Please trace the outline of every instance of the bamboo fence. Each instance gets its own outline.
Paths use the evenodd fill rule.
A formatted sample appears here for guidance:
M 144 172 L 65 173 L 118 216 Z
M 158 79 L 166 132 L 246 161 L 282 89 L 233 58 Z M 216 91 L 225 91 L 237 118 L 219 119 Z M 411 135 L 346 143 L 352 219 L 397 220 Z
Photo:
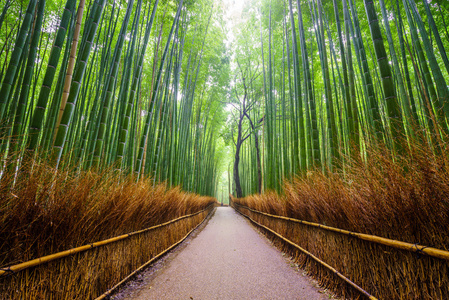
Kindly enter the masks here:
M 0 299 L 90 299 L 98 297 L 105 291 L 109 289 L 109 293 L 137 272 L 150 264 L 184 240 L 195 228 L 201 224 L 214 209 L 214 203 L 205 209 L 195 213 L 183 216 L 155 226 L 57 253 L 0 269 Z
M 308 268 L 310 273 L 318 278 L 321 284 L 348 298 L 357 298 L 361 294 L 370 299 L 376 299 L 372 294 L 381 299 L 449 299 L 449 251 L 434 248 L 426 246 L 388 239 L 377 236 L 348 231 L 324 225 L 267 213 L 255 210 L 232 201 L 232 206 L 239 212 L 261 228 L 271 237 L 279 242 L 279 246 L 293 255 L 302 266 Z M 355 293 L 350 288 L 354 288 L 359 292 Z M 337 275 L 339 279 L 334 277 L 330 273 Z

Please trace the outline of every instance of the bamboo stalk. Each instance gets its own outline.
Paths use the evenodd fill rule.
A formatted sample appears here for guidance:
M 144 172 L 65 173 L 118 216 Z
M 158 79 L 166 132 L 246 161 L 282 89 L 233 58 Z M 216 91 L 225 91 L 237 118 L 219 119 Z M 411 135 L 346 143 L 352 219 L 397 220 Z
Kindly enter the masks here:
M 94 2 L 90 18 L 92 19 L 92 25 L 90 26 L 88 35 L 85 46 L 80 53 L 78 57 L 79 61 L 79 65 L 76 67 L 71 86 L 68 100 L 64 112 L 53 147 L 53 159 L 57 166 L 60 161 L 63 152 L 69 129 L 69 127 L 72 121 L 84 75 L 92 47 L 94 38 L 96 35 L 99 21 L 103 13 L 105 2 L 104 0 L 101 0 Z
M 61 52 L 71 19 L 75 9 L 76 1 L 72 0 L 68 0 L 65 7 L 61 20 L 49 58 L 42 85 L 34 112 L 29 127 L 29 141 L 27 147 L 29 150 L 33 150 L 38 147 L 39 135 L 43 123 L 48 100 L 58 64 L 59 59 Z
M 73 72 L 75 65 L 77 48 L 81 26 L 84 10 L 85 0 L 80 0 L 78 8 L 75 29 L 71 46 L 70 54 L 70 58 L 69 60 L 65 78 L 64 85 L 60 107 L 58 116 L 55 127 L 56 129 L 53 136 L 53 141 L 55 140 L 57 133 L 57 129 L 61 121 L 62 117 L 67 101 L 69 95 Z
M 30 27 L 32 23 L 35 9 L 37 2 L 36 0 L 33 0 L 29 2 L 19 33 L 18 33 L 17 37 L 13 52 L 11 55 L 11 58 L 1 86 L 0 93 L 0 120 L 2 120 L 7 112 L 7 107 L 9 104 L 11 96 L 11 90 L 13 90 L 14 80 L 15 80 L 19 63 L 22 56 L 22 53 Z

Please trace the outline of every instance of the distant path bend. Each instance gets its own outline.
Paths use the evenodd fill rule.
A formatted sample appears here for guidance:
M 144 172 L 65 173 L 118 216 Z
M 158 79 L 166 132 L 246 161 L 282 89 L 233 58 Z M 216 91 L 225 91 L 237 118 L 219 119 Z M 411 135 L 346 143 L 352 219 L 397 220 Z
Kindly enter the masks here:
M 215 214 L 204 229 L 181 251 L 174 253 L 175 257 L 154 274 L 148 282 L 144 278 L 137 288 L 133 287 L 131 292 L 122 291 L 127 299 L 227 299 L 328 299 L 330 298 L 314 285 L 310 278 L 293 269 L 279 251 L 275 248 L 264 238 L 242 217 L 229 207 L 218 207 Z

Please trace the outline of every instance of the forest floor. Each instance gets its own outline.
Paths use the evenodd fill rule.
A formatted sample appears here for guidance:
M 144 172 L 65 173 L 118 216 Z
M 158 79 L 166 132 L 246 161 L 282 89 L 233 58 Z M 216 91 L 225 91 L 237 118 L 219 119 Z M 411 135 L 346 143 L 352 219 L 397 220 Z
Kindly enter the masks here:
M 237 213 L 230 207 L 218 207 L 213 216 L 204 225 L 172 252 L 146 271 L 137 276 L 136 280 L 129 282 L 112 299 L 234 299 L 327 299 L 334 298 L 330 293 L 320 288 L 316 282 L 301 270 L 284 254 L 277 249 L 245 219 Z

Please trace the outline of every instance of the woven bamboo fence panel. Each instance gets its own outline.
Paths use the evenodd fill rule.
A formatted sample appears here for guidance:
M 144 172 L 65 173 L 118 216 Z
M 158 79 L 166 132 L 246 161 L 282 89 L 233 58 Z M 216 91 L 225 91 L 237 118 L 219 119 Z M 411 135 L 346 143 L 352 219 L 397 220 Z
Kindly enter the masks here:
M 94 299 L 106 291 L 142 265 L 180 240 L 191 230 L 203 221 L 214 208 L 213 204 L 206 209 L 184 218 L 179 218 L 162 226 L 157 227 L 134 234 L 122 239 L 94 248 L 16 272 L 3 269 L 0 275 L 0 299 Z
M 238 211 L 295 243 L 327 263 L 378 299 L 449 299 L 449 260 L 444 258 L 426 255 L 426 247 L 411 245 L 410 249 L 406 250 L 365 240 L 353 235 L 313 226 L 292 221 L 287 218 L 262 213 L 234 203 L 233 207 Z M 282 250 L 291 254 L 297 262 L 318 280 L 322 286 L 332 290 L 346 298 L 359 298 L 360 294 L 329 271 L 316 263 L 297 249 L 280 240 L 270 233 L 266 233 Z M 440 250 L 441 257 L 448 256 L 449 252 Z

